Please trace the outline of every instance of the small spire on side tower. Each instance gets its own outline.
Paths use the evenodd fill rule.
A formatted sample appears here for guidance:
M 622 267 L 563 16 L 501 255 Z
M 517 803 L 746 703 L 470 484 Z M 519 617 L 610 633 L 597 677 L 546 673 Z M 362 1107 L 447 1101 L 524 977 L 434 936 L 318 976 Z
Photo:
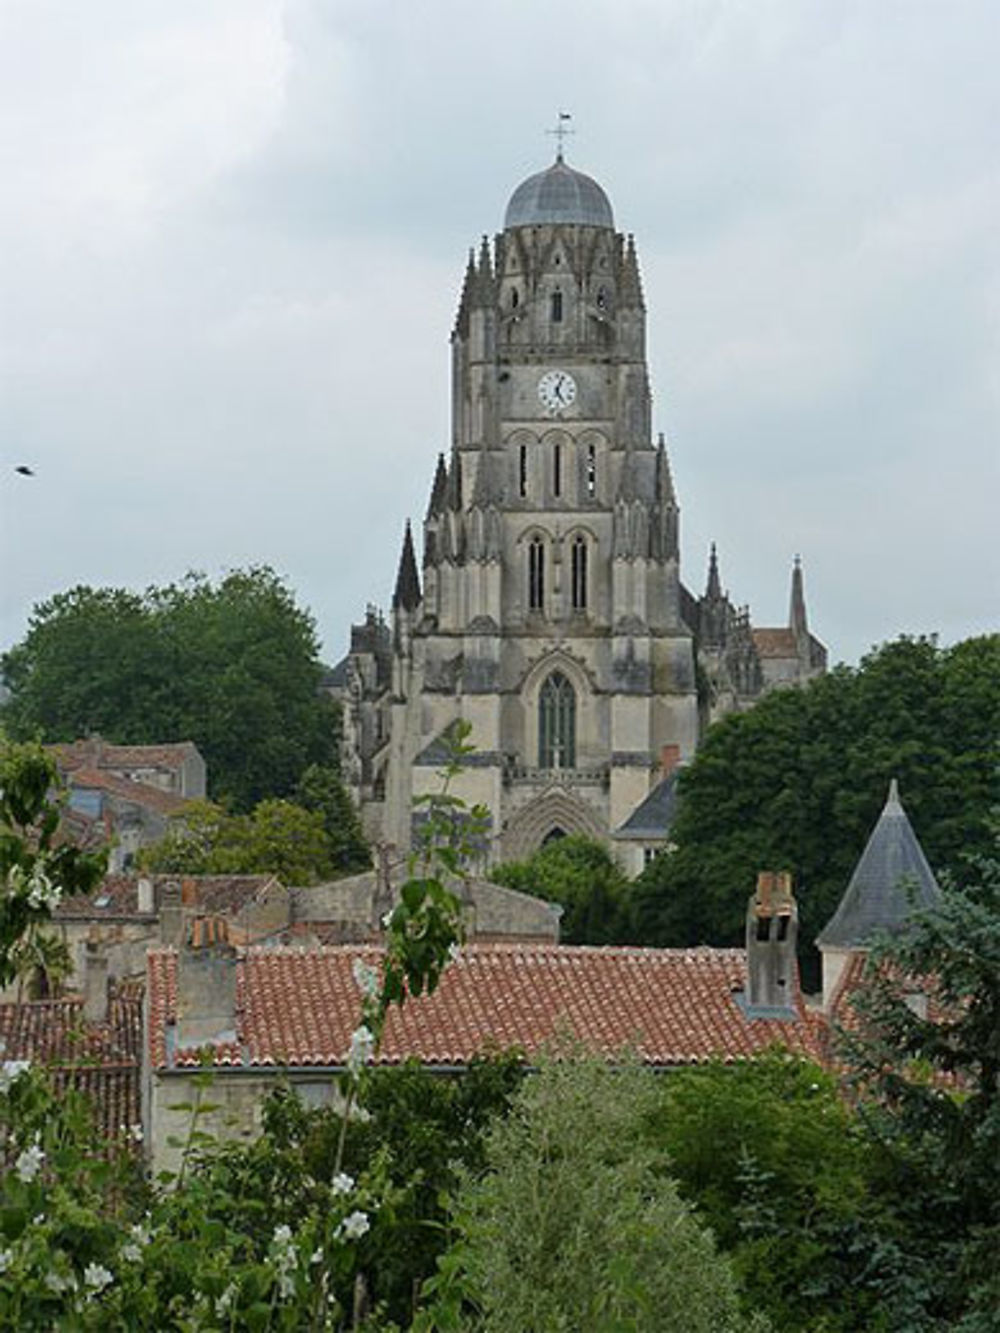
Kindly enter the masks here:
M 420 603 L 422 597 L 413 544 L 410 524 L 407 520 L 399 564 L 395 589 L 392 602 L 394 610 L 401 609 L 411 613 Z
M 713 540 L 710 549 L 710 555 L 705 597 L 711 599 L 721 599 L 721 584 L 719 574 L 716 544 Z
M 795 554 L 792 575 L 789 618 L 789 626 L 798 638 L 805 637 L 808 633 L 808 627 L 800 556 Z
M 668 455 L 666 449 L 664 434 L 660 432 L 658 436 L 656 472 L 657 498 L 663 504 L 676 506 L 676 497 L 674 489 Z
M 428 520 L 438 517 L 444 512 L 448 485 L 448 476 L 444 453 L 439 453 L 426 516 Z

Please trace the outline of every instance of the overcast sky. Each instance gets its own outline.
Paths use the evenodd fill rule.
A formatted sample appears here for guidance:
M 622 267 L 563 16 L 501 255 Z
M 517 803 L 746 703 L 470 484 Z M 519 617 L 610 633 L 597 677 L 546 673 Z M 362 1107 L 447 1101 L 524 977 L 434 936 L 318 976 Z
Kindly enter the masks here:
M 554 155 L 546 130 L 563 108 L 575 119 L 566 157 L 607 189 L 619 229 L 635 233 L 647 300 L 655 428 L 666 432 L 681 506 L 683 578 L 701 591 L 709 540 L 717 540 L 724 585 L 760 626 L 785 622 L 792 554 L 802 552 L 812 629 L 846 662 L 896 634 L 939 632 L 944 643 L 997 628 L 1000 609 L 1000 2 L 984 0 L 509 0 L 492 6 L 444 0 L 0 0 L 0 464 L 0 647 L 22 638 L 32 604 L 77 583 L 138 587 L 254 563 L 273 564 L 316 618 L 326 660 L 336 661 L 368 601 L 388 605 L 405 518 L 422 519 L 437 452 L 449 443 L 449 337 L 468 246 L 499 229 L 510 192 Z

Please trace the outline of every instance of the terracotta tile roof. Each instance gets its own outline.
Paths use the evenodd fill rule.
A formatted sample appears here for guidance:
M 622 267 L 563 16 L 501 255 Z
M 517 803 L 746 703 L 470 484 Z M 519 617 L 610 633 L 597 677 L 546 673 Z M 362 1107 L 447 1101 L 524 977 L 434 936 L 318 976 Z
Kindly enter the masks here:
M 468 946 L 447 970 L 434 996 L 409 1000 L 403 1009 L 391 1011 L 379 1059 L 391 1065 L 412 1056 L 436 1066 L 463 1064 L 489 1044 L 521 1047 L 530 1054 L 567 1031 L 609 1057 L 628 1045 L 650 1064 L 666 1066 L 700 1061 L 715 1055 L 730 1059 L 747 1056 L 775 1042 L 815 1055 L 815 1033 L 800 1007 L 800 1022 L 745 1018 L 732 994 L 746 983 L 743 950 L 598 948 L 546 945 L 482 944 Z M 216 1063 L 272 1067 L 341 1065 L 359 1018 L 359 993 L 350 968 L 357 957 L 377 965 L 381 952 L 371 945 L 312 949 L 250 949 L 238 961 L 236 1039 L 216 1048 Z M 177 954 L 162 949 L 148 953 L 150 1059 L 155 1068 L 171 1067 L 167 1032 L 176 1015 Z M 198 1063 L 193 1052 L 183 1063 Z
M 98 789 L 154 811 L 168 817 L 179 814 L 189 803 L 189 799 L 172 792 L 168 792 L 149 784 L 122 777 L 110 772 L 89 767 L 78 767 L 70 772 L 68 780 L 71 787 L 78 789 Z
M 108 1023 L 94 1024 L 83 1018 L 83 1003 L 80 997 L 0 1005 L 0 1035 L 4 1059 L 25 1059 L 48 1068 L 57 1090 L 74 1088 L 87 1094 L 93 1102 L 99 1127 L 109 1136 L 118 1135 L 141 1123 L 140 1073 L 142 1048 L 142 986 L 119 986 L 110 998 Z
M 762 627 L 751 629 L 752 640 L 759 656 L 765 658 L 795 658 L 799 654 L 794 633 L 790 628 L 768 628 Z
M 185 906 L 206 915 L 232 917 L 257 899 L 271 885 L 281 886 L 276 877 L 270 874 L 183 876 L 172 874 L 155 874 L 147 877 L 153 882 L 154 903 L 159 903 L 163 885 L 181 882 Z M 92 893 L 65 898 L 56 909 L 55 916 L 76 919 L 106 918 L 143 915 L 138 912 L 138 876 L 120 875 L 107 875 Z
M 54 753 L 60 767 L 68 772 L 81 767 L 93 767 L 95 760 L 102 768 L 129 767 L 168 768 L 180 769 L 196 750 L 194 743 L 189 741 L 157 745 L 116 745 L 95 737 L 46 747 Z

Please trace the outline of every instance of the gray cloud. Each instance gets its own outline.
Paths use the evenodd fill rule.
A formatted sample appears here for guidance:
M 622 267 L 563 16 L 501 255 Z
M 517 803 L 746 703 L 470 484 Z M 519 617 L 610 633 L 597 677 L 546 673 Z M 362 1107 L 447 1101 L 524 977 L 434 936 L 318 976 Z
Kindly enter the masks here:
M 814 628 L 847 661 L 895 633 L 940 631 L 946 640 L 996 627 L 1000 261 L 1000 181 L 994 144 L 1000 99 L 993 69 L 1000 19 L 995 4 L 729 3 L 689 0 L 511 3 L 489 13 L 453 2 L 218 0 L 147 7 L 107 0 L 83 8 L 67 2 L 9 6 L 0 20 L 0 113 L 9 204 L 0 219 L 3 387 L 0 402 L 0 643 L 21 638 L 31 603 L 77 582 L 143 585 L 259 560 L 275 564 L 315 613 L 331 660 L 368 600 L 388 598 L 405 516 L 421 517 L 437 450 L 448 444 L 448 337 L 468 246 L 499 227 L 508 194 L 552 153 L 544 132 L 561 106 L 576 114 L 569 158 L 606 185 L 621 228 L 635 232 L 644 272 L 657 426 L 668 433 L 683 511 L 685 578 L 699 586 L 709 539 L 717 539 L 730 592 L 764 624 L 784 617 L 791 554 L 802 551 Z M 34 480 L 12 476 L 20 461 L 37 467 Z

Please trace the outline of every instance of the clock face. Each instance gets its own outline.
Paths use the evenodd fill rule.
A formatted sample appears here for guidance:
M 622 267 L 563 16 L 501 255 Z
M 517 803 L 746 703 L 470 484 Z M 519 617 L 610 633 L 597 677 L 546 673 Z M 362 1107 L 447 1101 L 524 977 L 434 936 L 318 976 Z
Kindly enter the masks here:
M 551 370 L 544 374 L 538 383 L 538 396 L 543 406 L 552 414 L 566 409 L 574 402 L 576 395 L 576 385 L 572 375 L 562 370 Z

